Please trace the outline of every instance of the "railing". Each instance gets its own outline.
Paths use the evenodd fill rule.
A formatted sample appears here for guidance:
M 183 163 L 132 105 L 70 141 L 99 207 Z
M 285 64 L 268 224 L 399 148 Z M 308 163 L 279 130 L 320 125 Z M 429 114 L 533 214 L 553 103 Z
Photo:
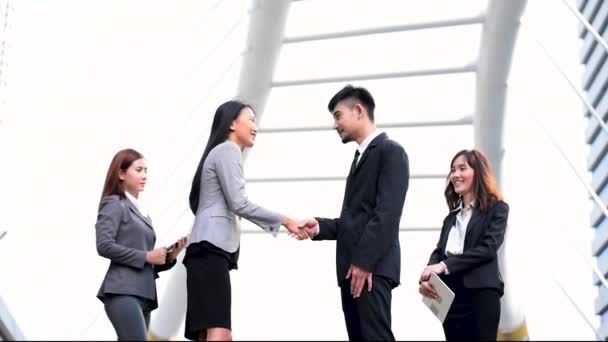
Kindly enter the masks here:
M 14 318 L 9 311 L 7 306 L 0 296 L 0 341 L 22 341 L 26 339 L 17 324 Z

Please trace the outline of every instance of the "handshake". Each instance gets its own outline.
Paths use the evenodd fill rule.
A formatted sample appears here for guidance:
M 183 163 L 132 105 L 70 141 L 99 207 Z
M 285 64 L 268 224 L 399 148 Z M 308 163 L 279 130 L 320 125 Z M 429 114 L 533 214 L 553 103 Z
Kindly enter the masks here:
M 303 220 L 295 220 L 285 217 L 282 222 L 282 225 L 286 227 L 290 236 L 295 238 L 298 240 L 302 240 L 311 238 L 318 234 L 319 230 L 319 226 L 318 222 L 315 218 L 311 218 Z

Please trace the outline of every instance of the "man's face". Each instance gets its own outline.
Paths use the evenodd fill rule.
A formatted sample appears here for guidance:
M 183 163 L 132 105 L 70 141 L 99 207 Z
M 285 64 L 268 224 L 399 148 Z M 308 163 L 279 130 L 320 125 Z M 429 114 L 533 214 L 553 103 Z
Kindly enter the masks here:
M 334 120 L 333 128 L 337 131 L 343 143 L 347 143 L 356 140 L 356 137 L 359 125 L 361 122 L 361 105 L 350 100 L 339 101 L 332 113 Z

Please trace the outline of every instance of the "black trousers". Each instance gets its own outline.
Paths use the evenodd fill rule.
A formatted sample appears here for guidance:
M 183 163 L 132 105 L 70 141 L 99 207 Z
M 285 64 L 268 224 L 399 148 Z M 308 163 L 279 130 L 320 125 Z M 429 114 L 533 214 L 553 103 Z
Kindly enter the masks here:
M 359 299 L 354 299 L 350 292 L 350 279 L 345 279 L 340 285 L 341 290 L 342 304 L 348 336 L 350 341 L 359 341 L 363 340 L 374 341 L 394 341 L 395 339 L 391 329 L 391 310 L 392 290 L 395 286 L 394 282 L 386 277 L 374 275 L 372 279 L 372 292 L 367 291 L 367 281 Z
M 475 289 L 469 289 L 465 287 L 462 282 L 462 277 L 450 275 L 444 277 L 444 282 L 455 292 L 455 298 L 443 324 L 446 341 L 496 341 L 500 316 L 500 294 L 498 290 L 493 288 Z

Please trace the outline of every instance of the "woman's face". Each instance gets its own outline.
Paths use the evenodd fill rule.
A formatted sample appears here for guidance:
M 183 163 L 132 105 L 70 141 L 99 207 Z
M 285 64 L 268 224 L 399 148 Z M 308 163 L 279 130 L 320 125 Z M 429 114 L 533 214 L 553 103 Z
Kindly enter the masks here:
M 455 189 L 455 192 L 463 196 L 468 194 L 472 194 L 473 189 L 473 185 L 474 171 L 470 166 L 467 161 L 466 157 L 463 155 L 459 155 L 454 161 L 451 167 L 450 177 L 450 181 Z
M 141 158 L 134 161 L 126 171 L 119 170 L 119 177 L 122 182 L 124 186 L 124 190 L 128 192 L 135 197 L 138 197 L 139 192 L 143 191 L 147 181 L 147 167 L 145 159 Z
M 244 107 L 240 112 L 236 119 L 232 122 L 231 129 L 233 133 L 237 143 L 242 147 L 251 147 L 254 145 L 254 141 L 257 134 L 257 128 L 255 122 L 256 117 L 252 110 L 248 107 Z

